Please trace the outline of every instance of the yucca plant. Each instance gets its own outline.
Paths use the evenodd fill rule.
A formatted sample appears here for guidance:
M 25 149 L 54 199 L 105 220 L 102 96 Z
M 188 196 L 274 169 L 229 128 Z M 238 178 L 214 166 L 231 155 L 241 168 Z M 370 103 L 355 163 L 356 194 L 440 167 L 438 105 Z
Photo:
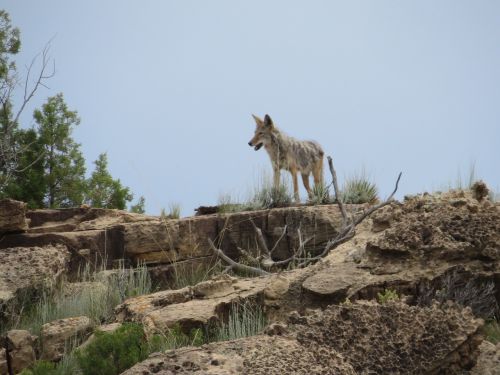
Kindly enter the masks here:
M 352 177 L 346 179 L 341 192 L 341 198 L 343 203 L 354 204 L 370 203 L 371 204 L 376 203 L 378 199 L 378 188 L 374 183 L 370 181 L 363 170 L 361 173 L 353 175 Z
M 311 196 L 309 198 L 309 202 L 313 204 L 313 205 L 326 204 L 332 203 L 332 200 L 330 194 L 329 187 L 323 183 L 319 183 L 321 184 L 314 185 Z

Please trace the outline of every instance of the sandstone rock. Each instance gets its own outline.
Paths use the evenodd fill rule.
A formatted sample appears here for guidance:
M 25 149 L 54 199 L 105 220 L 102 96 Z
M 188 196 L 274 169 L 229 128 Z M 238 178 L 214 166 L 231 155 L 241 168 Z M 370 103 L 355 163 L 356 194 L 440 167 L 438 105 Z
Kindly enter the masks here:
M 470 375 L 500 375 L 500 343 L 494 344 L 487 341 L 483 341 L 479 347 L 480 351 L 476 366 L 471 370 Z
M 68 345 L 71 344 L 70 340 L 75 340 L 80 341 L 90 334 L 92 327 L 91 321 L 88 317 L 83 316 L 79 317 L 60 319 L 49 323 L 43 324 L 40 337 L 42 350 L 41 359 L 52 361 L 57 361 L 62 358 Z
M 10 199 L 0 199 L 0 235 L 11 232 L 24 232 L 28 227 L 25 215 L 26 211 L 26 203 L 17 201 Z
M 65 272 L 70 256 L 65 246 L 60 245 L 50 246 L 43 247 L 13 248 L 0 249 L 0 320 L 10 313 L 9 308 L 15 301 L 15 297 L 23 299 L 23 294 L 31 295 L 38 290 L 52 284 Z
M 234 374 L 259 375 L 304 374 L 318 375 L 323 374 L 352 375 L 356 374 L 351 365 L 345 362 L 341 355 L 328 348 L 305 348 L 292 338 L 277 336 L 256 336 L 249 338 L 205 345 L 201 348 L 183 348 L 178 350 L 156 355 L 124 372 L 123 375 L 138 375 L 157 374 L 164 375 L 177 373 L 188 374 L 215 374 L 219 375 Z
M 280 241 L 274 253 L 278 259 L 284 259 L 290 256 L 299 243 L 297 231 L 300 227 L 302 235 L 306 237 L 313 236 L 313 240 L 306 245 L 306 251 L 312 253 L 319 251 L 329 238 L 337 233 L 339 224 L 341 220 L 337 205 L 332 205 L 305 207 L 293 207 L 219 215 L 200 216 L 173 220 L 153 221 L 142 223 L 133 223 L 123 226 L 124 234 L 124 250 L 126 255 L 135 260 L 145 261 L 149 263 L 170 263 L 174 261 L 211 256 L 212 252 L 208 244 L 207 238 L 220 239 L 220 247 L 225 253 L 234 257 L 238 256 L 236 249 L 240 247 L 252 252 L 256 252 L 255 233 L 251 220 L 260 228 L 269 244 L 276 244 L 286 224 L 287 228 L 285 239 Z
M 190 347 L 155 355 L 126 371 L 126 375 L 141 374 L 201 373 L 206 374 L 421 374 L 455 374 L 471 368 L 479 352 L 480 335 L 478 331 L 483 321 L 474 319 L 470 311 L 451 307 L 445 311 L 438 307 L 425 308 L 411 307 L 401 303 L 382 305 L 375 303 L 354 303 L 338 306 L 331 306 L 323 311 L 315 311 L 309 315 L 294 317 L 286 328 L 281 324 L 279 330 L 268 330 L 274 336 L 262 335 L 224 342 L 213 343 L 197 348 Z
M 134 321 L 143 323 L 148 334 L 158 332 L 165 332 L 173 326 L 179 324 L 187 330 L 221 320 L 227 315 L 228 310 L 232 304 L 242 303 L 246 301 L 261 301 L 265 304 L 280 309 L 280 304 L 276 301 L 286 295 L 292 280 L 302 275 L 303 269 L 298 271 L 267 277 L 240 279 L 222 275 L 212 280 L 204 282 L 193 287 L 189 287 L 178 290 L 170 290 L 154 293 L 150 295 L 131 298 L 126 301 L 115 309 L 117 321 Z
M 403 205 L 395 204 L 387 208 L 383 215 L 389 217 L 391 208 L 394 212 L 394 218 L 390 228 L 385 231 L 382 237 L 370 243 L 368 247 L 368 251 L 399 255 L 403 257 L 420 258 L 439 258 L 445 260 L 474 259 L 478 257 L 484 257 L 492 261 L 500 261 L 500 211 L 487 200 L 478 201 L 472 197 L 470 192 L 453 191 L 449 193 L 432 195 L 426 194 L 407 198 Z M 380 220 L 377 215 L 383 214 L 377 212 L 374 216 L 374 222 Z
M 36 337 L 32 336 L 29 331 L 21 330 L 12 330 L 7 332 L 6 337 L 8 344 L 11 349 L 10 354 L 12 367 L 14 372 L 17 373 L 30 366 L 34 363 L 36 359 L 35 355 L 34 344 Z M 5 355 L 5 350 L 0 351 L 0 374 L 7 374 L 7 361 Z
M 472 368 L 479 353 L 478 347 L 481 341 L 481 335 L 479 330 L 483 323 L 481 319 L 475 319 L 468 309 L 462 309 L 452 306 L 444 310 L 436 306 L 428 308 L 411 307 L 402 303 L 388 303 L 383 305 L 373 302 L 366 302 L 333 306 L 305 317 L 305 322 L 293 326 L 296 332 L 297 339 L 305 348 L 310 345 L 330 348 L 341 354 L 353 367 L 356 373 L 393 374 L 453 374 Z

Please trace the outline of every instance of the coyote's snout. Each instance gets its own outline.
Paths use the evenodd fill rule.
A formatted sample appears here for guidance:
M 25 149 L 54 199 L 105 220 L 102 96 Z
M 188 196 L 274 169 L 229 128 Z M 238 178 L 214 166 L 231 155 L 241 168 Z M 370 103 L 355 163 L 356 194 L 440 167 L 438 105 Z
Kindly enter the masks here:
M 280 181 L 280 169 L 288 170 L 292 176 L 294 191 L 294 198 L 298 203 L 300 200 L 298 190 L 297 172 L 301 173 L 304 186 L 310 197 L 312 193 L 309 183 L 309 176 L 312 172 L 315 185 L 321 184 L 323 177 L 323 159 L 324 153 L 321 147 L 317 142 L 311 141 L 300 141 L 281 132 L 274 124 L 270 116 L 266 114 L 263 120 L 256 116 L 252 115 L 256 123 L 256 129 L 253 138 L 247 143 L 257 151 L 263 146 L 269 154 L 273 168 L 274 176 L 273 184 L 276 189 L 279 185 Z

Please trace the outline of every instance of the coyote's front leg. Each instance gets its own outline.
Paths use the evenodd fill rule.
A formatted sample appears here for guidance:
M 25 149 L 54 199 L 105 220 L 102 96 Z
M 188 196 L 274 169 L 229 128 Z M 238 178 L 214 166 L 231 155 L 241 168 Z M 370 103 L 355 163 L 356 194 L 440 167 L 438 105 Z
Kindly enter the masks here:
M 290 168 L 290 172 L 292 175 L 293 186 L 294 192 L 294 199 L 296 203 L 300 203 L 299 191 L 298 184 L 298 179 L 297 172 L 298 172 L 296 168 Z
M 278 191 L 280 183 L 280 170 L 279 166 L 275 165 L 273 168 L 274 175 L 273 176 L 273 187 L 275 191 Z

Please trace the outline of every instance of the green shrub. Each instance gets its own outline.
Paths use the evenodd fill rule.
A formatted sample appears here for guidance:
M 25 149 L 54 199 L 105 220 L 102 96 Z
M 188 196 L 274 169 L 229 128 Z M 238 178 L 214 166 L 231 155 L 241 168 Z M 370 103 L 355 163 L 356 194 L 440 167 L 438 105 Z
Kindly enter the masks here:
M 482 329 L 483 332 L 486 340 L 489 341 L 494 344 L 500 343 L 500 325 L 498 321 L 496 320 L 492 320 L 487 322 L 486 323 Z
M 43 361 L 38 361 L 34 364 L 32 368 L 28 369 L 24 369 L 21 373 L 21 375 L 54 375 L 58 374 L 55 363 L 50 362 L 41 360 Z
M 399 297 L 396 291 L 394 290 L 389 289 L 385 289 L 384 292 L 380 293 L 381 292 L 377 293 L 377 297 L 378 301 L 380 304 L 384 304 L 390 301 L 395 301 L 399 300 Z
M 132 323 L 124 323 L 120 328 L 111 333 L 106 333 L 99 331 L 95 331 L 95 339 L 83 349 L 75 351 L 78 363 L 83 375 L 112 375 L 119 374 L 147 357 L 149 353 L 148 345 L 144 334 L 142 326 Z
M 343 186 L 341 194 L 341 198 L 343 203 L 354 204 L 371 203 L 375 203 L 378 199 L 378 190 L 375 184 L 373 183 L 367 178 L 366 174 L 363 170 L 360 174 L 356 174 L 353 176 L 347 179 Z

